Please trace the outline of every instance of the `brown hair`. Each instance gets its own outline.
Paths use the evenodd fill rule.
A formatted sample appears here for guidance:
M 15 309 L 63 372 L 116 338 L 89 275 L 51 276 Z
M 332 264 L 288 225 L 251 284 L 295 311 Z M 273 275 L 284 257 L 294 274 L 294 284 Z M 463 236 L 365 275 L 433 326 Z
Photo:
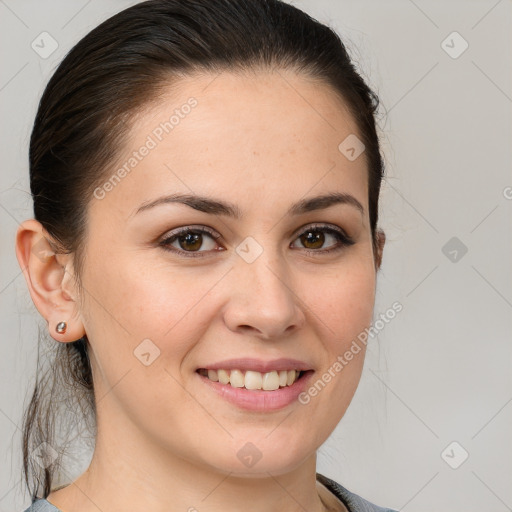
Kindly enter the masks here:
M 31 136 L 29 153 L 30 184 L 34 205 L 34 216 L 51 236 L 59 253 L 74 253 L 74 268 L 78 287 L 83 266 L 83 247 L 87 232 L 87 207 L 95 188 L 104 181 L 109 164 L 113 163 L 131 127 L 130 119 L 175 80 L 197 71 L 212 72 L 279 68 L 293 70 L 329 86 L 341 97 L 353 116 L 365 147 L 368 175 L 369 216 L 375 254 L 377 242 L 378 200 L 384 168 L 375 121 L 380 100 L 356 70 L 339 36 L 331 29 L 289 4 L 276 0 L 149 0 L 123 10 L 102 23 L 77 43 L 65 57 L 49 81 L 40 101 Z M 57 446 L 56 425 L 73 414 L 79 431 L 86 419 L 94 438 L 95 422 L 94 390 L 88 352 L 88 340 L 85 336 L 76 342 L 51 344 L 48 351 L 53 357 L 45 372 L 41 371 L 39 354 L 35 388 L 23 418 L 23 465 L 25 480 L 33 501 L 50 493 L 56 470 L 65 451 L 65 446 L 58 447 L 56 460 L 44 467 L 34 461 L 33 452 L 43 446 L 49 451 Z

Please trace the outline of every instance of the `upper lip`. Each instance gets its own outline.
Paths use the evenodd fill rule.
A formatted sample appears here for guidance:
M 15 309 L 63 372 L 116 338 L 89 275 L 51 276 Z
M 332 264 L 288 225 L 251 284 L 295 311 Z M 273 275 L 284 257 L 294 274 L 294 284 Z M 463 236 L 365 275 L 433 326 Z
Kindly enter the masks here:
M 232 370 L 236 369 L 257 371 L 262 373 L 266 373 L 272 371 L 290 370 L 294 369 L 303 371 L 312 370 L 311 366 L 305 362 L 296 359 L 288 358 L 282 358 L 268 361 L 252 358 L 238 358 L 236 359 L 231 359 L 214 363 L 208 364 L 199 368 L 217 370 L 221 369 L 228 370 Z

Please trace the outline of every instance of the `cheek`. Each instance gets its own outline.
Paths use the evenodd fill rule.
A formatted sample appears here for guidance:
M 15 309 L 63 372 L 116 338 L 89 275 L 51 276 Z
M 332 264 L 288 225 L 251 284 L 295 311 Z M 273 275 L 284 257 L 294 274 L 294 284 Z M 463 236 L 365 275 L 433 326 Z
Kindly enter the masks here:
M 105 407 L 110 407 L 114 398 L 118 399 L 126 414 L 133 415 L 133 419 L 139 422 L 157 408 L 169 423 L 173 417 L 180 417 L 184 408 L 191 406 L 191 398 L 175 383 L 182 380 L 180 368 L 187 354 L 207 329 L 209 321 L 200 305 L 201 298 L 211 286 L 190 286 L 190 277 L 168 267 L 144 264 L 136 258 L 122 258 L 113 253 L 108 259 L 97 257 L 89 260 L 89 268 L 94 270 L 84 274 L 84 286 L 86 290 L 85 318 L 89 319 L 85 327 L 93 350 L 93 366 L 95 385 L 98 396 L 106 396 L 110 398 L 101 403 Z M 165 400 L 166 408 L 160 407 Z
M 160 262 L 150 262 L 142 257 L 134 257 L 129 253 L 129 257 L 119 254 L 89 260 L 89 268 L 94 268 L 94 272 L 85 275 L 84 285 L 88 291 L 85 318 L 94 319 L 85 326 L 92 339 L 97 340 L 104 357 L 110 357 L 115 346 L 118 359 L 124 356 L 127 364 L 132 364 L 134 352 L 143 340 L 151 340 L 160 351 L 159 358 L 161 362 L 166 359 L 175 365 L 179 362 L 181 354 L 185 354 L 207 328 L 211 320 L 204 305 L 209 303 L 206 291 L 214 287 L 218 277 L 211 273 L 200 272 L 197 268 L 185 270 Z M 102 340 L 108 340 L 107 348 L 103 346 Z
M 375 272 L 372 266 L 365 260 L 351 264 L 341 265 L 335 273 L 322 275 L 319 274 L 317 278 L 313 278 L 314 288 L 314 293 L 309 292 L 306 301 L 317 319 L 316 324 L 323 329 L 319 338 L 327 340 L 332 349 L 340 350 L 361 332 L 371 323 L 373 312 L 375 296 Z M 311 290 L 311 286 L 307 289 Z
M 310 431 L 316 433 L 316 443 L 321 444 L 329 436 L 345 413 L 354 395 L 360 380 L 364 362 L 366 346 L 359 337 L 371 323 L 372 319 L 375 295 L 375 272 L 370 259 L 354 257 L 341 262 L 335 273 L 319 273 L 313 279 L 315 293 L 308 293 L 307 305 L 310 309 L 307 322 L 315 329 L 315 336 L 318 340 L 318 353 L 321 358 L 321 367 L 299 399 L 307 414 L 305 420 Z

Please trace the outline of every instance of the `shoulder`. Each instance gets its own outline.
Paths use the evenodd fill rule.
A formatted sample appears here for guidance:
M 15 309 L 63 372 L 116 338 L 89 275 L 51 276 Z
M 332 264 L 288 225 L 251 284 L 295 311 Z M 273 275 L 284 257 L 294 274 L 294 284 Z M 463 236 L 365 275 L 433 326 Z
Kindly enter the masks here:
M 335 481 L 319 473 L 316 472 L 317 480 L 330 490 L 333 494 L 345 504 L 349 512 L 397 512 L 388 508 L 378 506 L 364 499 L 358 495 L 350 491 Z M 32 503 L 32 505 L 23 512 L 59 512 L 61 511 L 45 499 L 38 499 Z
M 25 510 L 22 512 L 60 512 L 60 510 L 50 503 L 45 499 L 37 499 Z
M 388 508 L 378 506 L 353 493 L 335 481 L 319 473 L 316 472 L 317 480 L 325 486 L 339 499 L 344 503 L 349 512 L 397 512 Z

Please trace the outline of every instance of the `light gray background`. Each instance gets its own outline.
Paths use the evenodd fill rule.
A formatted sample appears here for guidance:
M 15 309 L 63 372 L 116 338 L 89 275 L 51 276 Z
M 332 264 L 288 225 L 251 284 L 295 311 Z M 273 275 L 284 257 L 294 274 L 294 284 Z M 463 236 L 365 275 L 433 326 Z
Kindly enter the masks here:
M 385 312 L 396 299 L 403 304 L 403 311 L 370 342 L 361 384 L 349 409 L 330 439 L 319 450 L 318 470 L 374 502 L 408 512 L 512 510 L 512 363 L 512 274 L 511 270 L 512 236 L 511 109 L 511 0 L 434 1 L 420 0 L 305 0 L 292 3 L 335 28 L 346 42 L 359 67 L 380 96 L 387 115 L 380 120 L 387 163 L 387 178 L 383 186 L 380 214 L 387 241 L 374 315 Z M 54 68 L 74 43 L 105 18 L 136 1 L 0 0 L 0 36 L 2 51 L 0 90 L 2 165 L 0 176 L 1 263 L 0 268 L 1 342 L 0 433 L 0 512 L 24 509 L 29 503 L 21 484 L 21 407 L 33 385 L 38 325 L 46 326 L 33 306 L 12 248 L 18 223 L 33 215 L 28 186 L 27 146 L 38 100 Z M 46 60 L 33 51 L 30 43 L 45 30 L 58 41 L 58 49 Z M 457 58 L 450 57 L 441 43 L 456 30 L 470 46 Z M 468 252 L 453 263 L 441 250 L 453 236 L 467 247 Z M 449 467 L 459 462 L 462 448 L 470 455 L 457 470 Z M 446 44 L 460 50 L 461 41 L 450 37 Z M 461 445 L 453 450 L 441 455 L 453 440 Z

